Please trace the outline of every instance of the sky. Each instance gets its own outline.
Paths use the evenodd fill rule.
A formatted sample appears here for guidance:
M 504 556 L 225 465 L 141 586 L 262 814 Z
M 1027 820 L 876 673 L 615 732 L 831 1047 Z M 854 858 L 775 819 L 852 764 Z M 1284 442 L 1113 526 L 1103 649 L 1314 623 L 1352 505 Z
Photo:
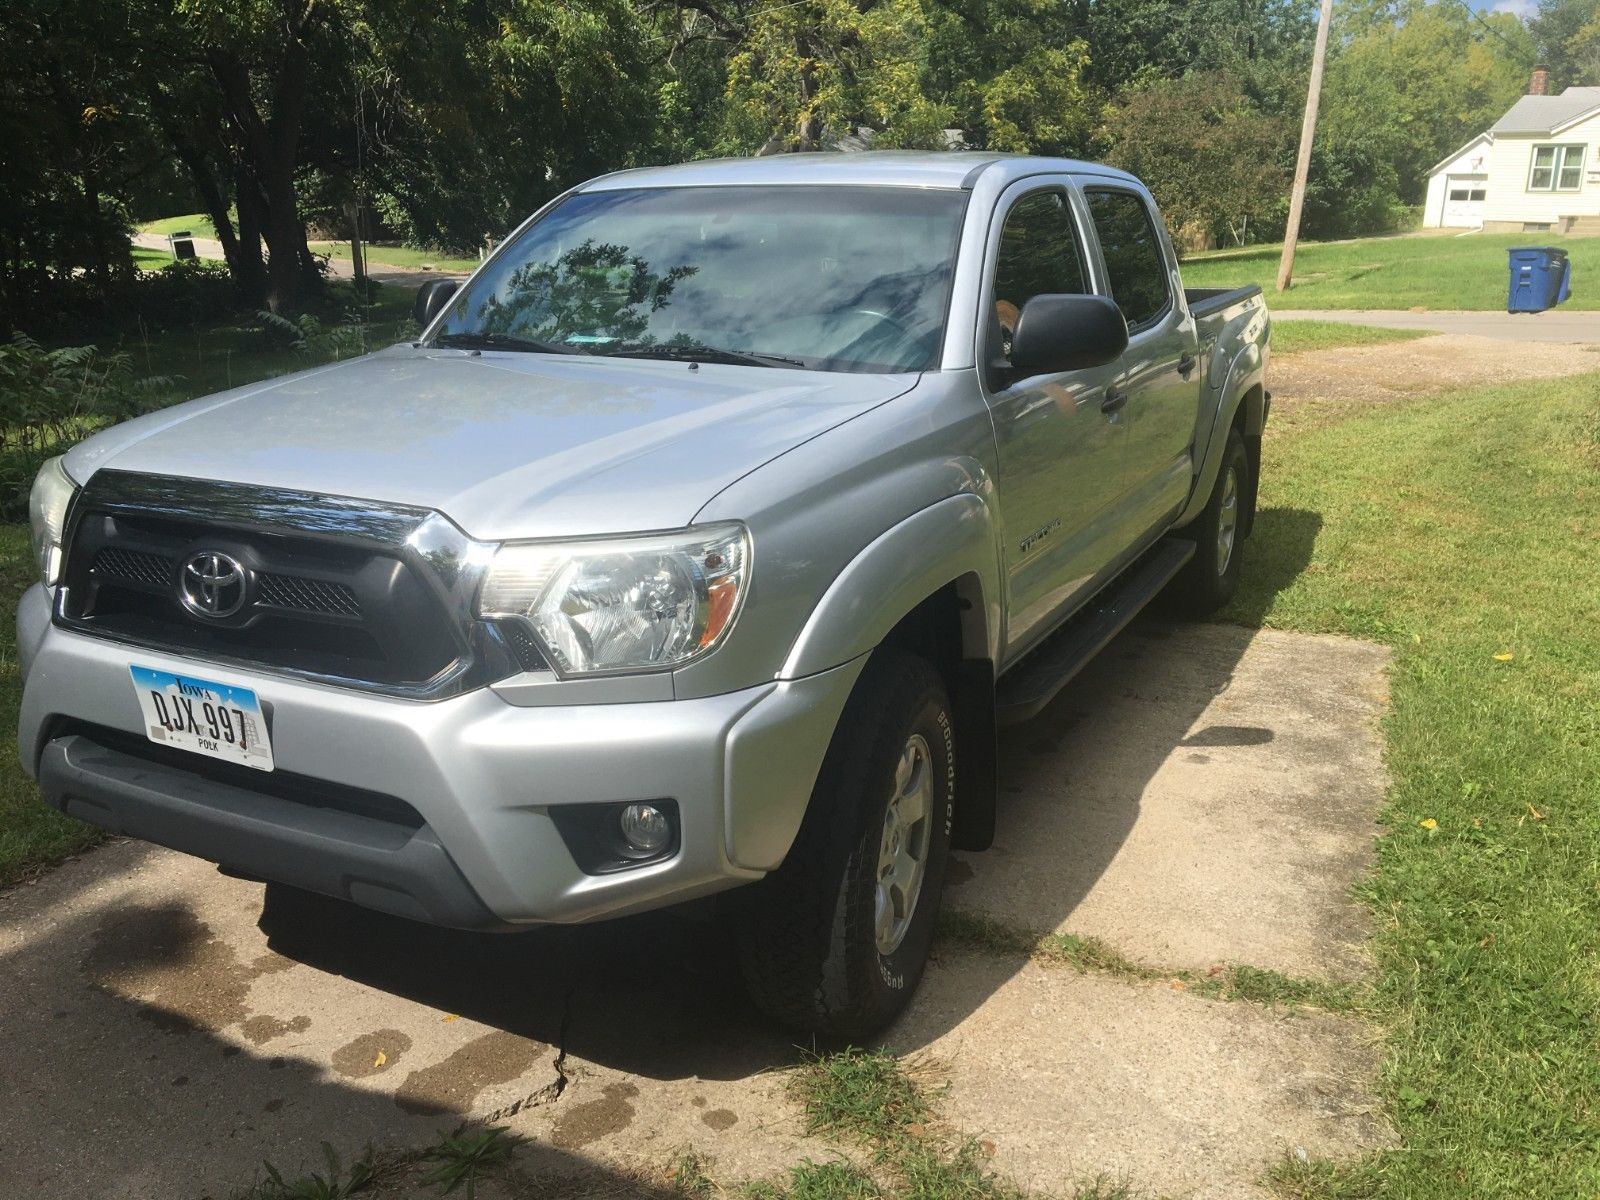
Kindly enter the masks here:
M 1473 7 L 1481 11 L 1498 11 L 1511 12 L 1524 17 L 1533 15 L 1537 8 L 1537 0 L 1471 0 Z

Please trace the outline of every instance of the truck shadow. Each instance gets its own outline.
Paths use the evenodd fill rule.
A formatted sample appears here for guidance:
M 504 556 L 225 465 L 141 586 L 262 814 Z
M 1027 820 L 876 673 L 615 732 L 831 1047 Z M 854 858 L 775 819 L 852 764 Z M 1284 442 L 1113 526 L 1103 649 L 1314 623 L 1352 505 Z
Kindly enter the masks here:
M 256 980 L 289 967 L 269 954 L 242 958 L 180 898 L 148 904 L 91 901 L 69 916 L 47 915 L 48 935 L 15 938 L 0 956 L 0 974 L 7 982 L 7 1003 L 0 1015 L 1 1128 L 8 1151 L 0 1162 L 0 1196 L 126 1199 L 241 1196 L 270 1160 L 289 1181 L 309 1171 L 328 1172 L 319 1145 L 330 1142 L 347 1166 L 369 1145 L 383 1152 L 430 1144 L 472 1115 L 472 1089 L 427 1106 L 406 1106 L 392 1088 L 360 1086 L 351 1072 L 299 1053 L 281 1033 L 306 1027 L 298 1022 L 281 1024 L 272 1047 L 251 1036 L 249 992 Z M 658 1199 L 683 1196 L 661 1173 L 632 1172 L 593 1153 L 546 1136 L 522 1143 L 514 1159 L 519 1194 Z M 157 852 L 124 845 L 100 853 L 121 855 L 124 867 L 98 882 L 116 892 Z
M 594 925 L 506 935 L 472 935 L 440 930 L 342 905 L 275 896 L 261 918 L 271 949 L 296 961 L 522 1036 L 558 1045 L 575 1057 L 652 1078 L 736 1079 L 796 1059 L 794 1040 L 770 1028 L 744 999 L 729 936 L 707 911 L 657 913 Z M 1227 684 L 1273 599 L 1305 569 L 1322 520 L 1313 512 L 1279 507 L 1260 511 L 1239 597 L 1222 616 L 1238 625 L 1207 627 L 1198 653 L 1192 632 L 1159 614 L 1138 620 L 1036 719 L 1002 733 L 999 835 L 993 851 L 954 859 L 946 898 L 959 905 L 972 893 L 1010 894 L 1024 904 L 1027 929 L 1051 929 L 1069 918 L 1118 853 L 1139 815 L 1141 798 L 1153 775 L 1174 753 L 1201 753 L 1206 746 L 1257 744 L 1271 738 L 1270 730 L 1217 725 L 1190 734 L 1196 720 Z M 986 998 L 974 995 L 933 1019 L 924 1011 L 914 1023 L 919 1040 L 932 1040 Z M 1117 728 L 1107 729 L 1101 713 L 1117 712 Z

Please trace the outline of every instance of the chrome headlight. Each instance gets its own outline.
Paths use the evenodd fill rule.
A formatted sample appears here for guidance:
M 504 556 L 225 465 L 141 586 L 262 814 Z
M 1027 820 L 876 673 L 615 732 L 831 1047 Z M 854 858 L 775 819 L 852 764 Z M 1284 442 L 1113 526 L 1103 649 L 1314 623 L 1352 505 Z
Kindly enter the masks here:
M 59 578 L 62 556 L 61 551 L 66 515 L 77 487 L 66 473 L 60 456 L 48 459 L 39 470 L 30 493 L 29 506 L 32 545 L 41 581 L 47 586 L 55 584 Z
M 478 595 L 478 615 L 486 619 L 521 619 L 529 624 L 555 669 L 563 676 L 672 669 L 712 649 L 732 627 L 748 584 L 750 552 L 749 535 L 740 523 L 721 523 L 666 534 L 578 542 L 506 543 L 495 553 Z

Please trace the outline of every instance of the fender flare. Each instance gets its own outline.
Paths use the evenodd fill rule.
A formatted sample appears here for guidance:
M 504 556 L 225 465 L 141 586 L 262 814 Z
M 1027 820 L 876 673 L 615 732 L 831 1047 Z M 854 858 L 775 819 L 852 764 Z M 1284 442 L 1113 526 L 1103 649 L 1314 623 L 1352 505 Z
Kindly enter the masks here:
M 778 678 L 793 679 L 815 674 L 872 652 L 905 616 L 934 593 L 956 581 L 976 578 L 976 588 L 963 597 L 972 605 L 963 622 L 966 657 L 998 661 L 1002 625 L 998 530 L 989 506 L 977 495 L 965 492 L 937 502 L 909 516 L 872 541 L 844 567 L 825 592 L 792 645 Z
M 1182 528 L 1198 517 L 1208 501 L 1219 471 L 1229 432 L 1242 405 L 1248 405 L 1245 415 L 1245 432 L 1247 437 L 1260 437 L 1265 422 L 1264 357 L 1259 345 L 1248 341 L 1233 358 L 1217 392 L 1218 400 L 1209 429 L 1204 430 L 1204 448 L 1188 503 L 1173 525 Z M 1197 447 L 1201 441 L 1197 432 Z

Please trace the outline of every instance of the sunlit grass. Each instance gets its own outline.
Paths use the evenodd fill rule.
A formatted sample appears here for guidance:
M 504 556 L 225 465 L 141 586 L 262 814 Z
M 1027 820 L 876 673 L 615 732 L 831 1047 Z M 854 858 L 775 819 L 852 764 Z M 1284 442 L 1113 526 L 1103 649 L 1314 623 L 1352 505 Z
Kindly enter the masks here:
M 1184 285 L 1197 288 L 1261 284 L 1270 306 L 1283 309 L 1406 309 L 1504 311 L 1509 279 L 1508 249 L 1515 246 L 1556 245 L 1568 251 L 1573 264 L 1573 293 L 1565 309 L 1600 309 L 1600 237 L 1564 237 L 1547 232 L 1527 234 L 1479 234 L 1457 237 L 1399 237 L 1364 239 L 1349 242 L 1301 243 L 1297 254 L 1293 287 L 1283 294 L 1274 290 L 1281 246 L 1260 245 L 1193 256 L 1182 263 Z
M 1272 323 L 1271 348 L 1276 355 L 1412 340 L 1427 336 L 1427 331 L 1394 329 L 1332 321 L 1300 320 L 1279 320 Z
M 1389 1031 L 1382 1092 L 1403 1141 L 1400 1148 L 1350 1167 L 1283 1168 L 1285 1190 L 1294 1195 L 1459 1198 L 1593 1197 L 1600 1177 L 1600 980 L 1595 973 L 1600 942 L 1600 375 L 1448 393 L 1303 428 L 1266 442 L 1261 514 L 1235 612 L 1282 628 L 1363 636 L 1394 646 L 1386 765 L 1392 778 L 1376 872 L 1364 892 L 1377 917 L 1375 1003 Z M 1283 590 L 1271 591 L 1275 560 L 1300 561 L 1307 513 L 1319 529 L 1308 565 Z

